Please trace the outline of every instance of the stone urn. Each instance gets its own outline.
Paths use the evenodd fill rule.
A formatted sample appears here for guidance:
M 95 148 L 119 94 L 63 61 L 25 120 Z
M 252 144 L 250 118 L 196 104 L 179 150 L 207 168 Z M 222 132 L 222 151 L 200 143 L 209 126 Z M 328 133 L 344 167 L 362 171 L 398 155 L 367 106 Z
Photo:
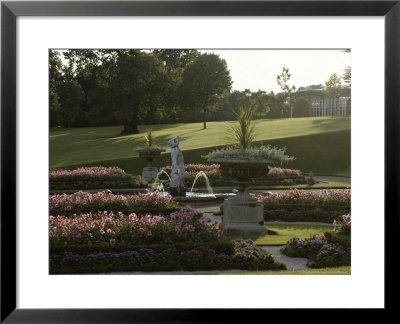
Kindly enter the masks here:
M 165 152 L 165 148 L 151 147 L 146 147 L 144 148 L 140 148 L 134 149 L 134 151 L 139 153 L 139 158 L 145 159 L 147 162 L 147 166 L 143 168 L 142 173 L 142 180 L 149 182 L 154 182 L 157 176 L 158 172 L 158 168 L 154 167 L 153 164 L 154 159 L 160 157 L 161 153 Z
M 269 233 L 264 224 L 264 204 L 249 194 L 248 185 L 250 180 L 265 176 L 269 170 L 268 166 L 273 161 L 253 161 L 235 160 L 207 159 L 211 162 L 220 164 L 220 169 L 221 175 L 225 178 L 232 179 L 238 184 L 239 188 L 237 195 L 224 200 L 223 207 L 223 217 L 221 225 L 222 230 L 227 234 L 254 234 L 265 235 Z

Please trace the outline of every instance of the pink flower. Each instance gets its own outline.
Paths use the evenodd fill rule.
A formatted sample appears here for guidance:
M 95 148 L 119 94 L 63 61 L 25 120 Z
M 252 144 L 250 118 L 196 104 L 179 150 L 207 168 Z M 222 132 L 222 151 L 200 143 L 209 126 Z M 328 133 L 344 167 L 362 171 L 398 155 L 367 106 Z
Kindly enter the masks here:
M 217 230 L 217 237 L 221 237 L 223 235 L 223 231 L 221 230 Z
M 204 225 L 205 224 L 209 221 L 208 220 L 206 217 L 203 217 L 199 219 L 199 223 Z
M 116 241 L 115 239 L 110 239 L 110 243 L 111 245 L 115 245 Z
M 191 225 L 188 225 L 185 227 L 188 232 L 194 232 L 195 231 L 195 227 Z

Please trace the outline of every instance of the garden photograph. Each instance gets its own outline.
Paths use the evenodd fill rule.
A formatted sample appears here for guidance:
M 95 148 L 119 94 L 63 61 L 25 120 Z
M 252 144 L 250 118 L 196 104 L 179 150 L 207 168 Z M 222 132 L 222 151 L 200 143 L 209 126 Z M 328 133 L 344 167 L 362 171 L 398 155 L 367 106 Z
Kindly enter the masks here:
M 50 275 L 152 275 L 351 275 L 351 49 L 247 49 L 49 49 L 49 200 L 48 231 Z

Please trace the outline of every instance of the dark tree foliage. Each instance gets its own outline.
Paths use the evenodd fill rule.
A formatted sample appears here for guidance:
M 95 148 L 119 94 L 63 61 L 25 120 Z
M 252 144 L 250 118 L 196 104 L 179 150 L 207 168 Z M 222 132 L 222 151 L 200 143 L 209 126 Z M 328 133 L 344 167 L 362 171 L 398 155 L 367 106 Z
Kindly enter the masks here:
M 159 58 L 160 61 L 164 62 L 167 68 L 172 69 L 176 69 L 180 68 L 183 69 L 189 64 L 193 62 L 196 58 L 200 56 L 200 52 L 194 49 L 159 49 L 153 51 L 155 55 Z
M 344 71 L 343 75 L 342 76 L 343 81 L 347 84 L 350 84 L 351 86 L 351 67 L 349 66 L 347 66 Z
M 210 120 L 236 120 L 235 114 L 239 113 L 241 108 L 252 111 L 254 117 L 259 118 L 266 118 L 270 110 L 271 97 L 272 95 L 265 92 L 266 91 L 258 90 L 257 92 L 253 92 L 248 89 L 242 90 L 244 91 L 235 90 L 218 100 L 217 104 L 218 108 L 210 114 Z
M 303 98 L 300 98 L 296 100 L 296 102 L 293 113 L 293 117 L 310 117 L 311 113 L 311 104 L 307 100 Z
M 121 53 L 117 58 L 109 92 L 113 97 L 111 104 L 115 112 L 117 120 L 123 124 L 124 128 L 121 134 L 127 134 L 138 133 L 138 126 L 140 122 L 150 119 L 162 109 L 162 103 L 165 81 L 167 77 L 164 66 L 155 55 L 139 51 L 127 53 Z
M 49 50 L 49 105 L 50 123 L 50 127 L 59 126 L 63 125 L 62 124 L 61 110 L 60 99 L 58 93 L 59 87 L 62 81 L 62 73 L 61 73 L 63 65 L 61 60 L 60 55 L 57 51 Z
M 229 71 L 225 60 L 221 59 L 218 55 L 205 53 L 196 58 L 193 62 L 186 67 L 183 73 L 183 78 L 181 90 L 182 105 L 187 109 L 187 113 L 202 113 L 204 118 L 203 123 L 205 129 L 209 111 L 215 110 L 217 101 L 229 92 L 232 83 Z
M 281 93 L 277 94 L 270 93 L 269 100 L 269 104 L 270 110 L 266 117 L 272 119 L 282 118 L 282 117 L 287 115 L 287 107 L 285 107 L 283 97 L 285 96 Z
M 84 93 L 79 83 L 74 79 L 67 79 L 59 85 L 58 93 L 60 100 L 61 114 L 61 121 L 64 127 L 79 126 L 80 122 L 82 119 L 83 113 Z

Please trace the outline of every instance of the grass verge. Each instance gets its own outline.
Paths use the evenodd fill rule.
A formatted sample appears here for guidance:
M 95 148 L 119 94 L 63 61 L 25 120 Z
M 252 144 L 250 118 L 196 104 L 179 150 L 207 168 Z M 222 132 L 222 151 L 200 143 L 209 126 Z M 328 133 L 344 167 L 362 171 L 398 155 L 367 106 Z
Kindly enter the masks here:
M 283 245 L 293 237 L 297 237 L 301 239 L 309 238 L 310 236 L 315 235 L 322 236 L 326 231 L 331 231 L 333 227 L 328 225 L 321 225 L 299 224 L 267 224 L 266 226 L 268 230 L 273 231 L 277 233 L 276 235 L 262 235 L 264 236 L 250 235 L 246 236 L 246 239 L 252 239 L 256 245 L 263 246 L 274 246 Z M 230 236 L 233 238 L 236 238 L 240 236 Z

